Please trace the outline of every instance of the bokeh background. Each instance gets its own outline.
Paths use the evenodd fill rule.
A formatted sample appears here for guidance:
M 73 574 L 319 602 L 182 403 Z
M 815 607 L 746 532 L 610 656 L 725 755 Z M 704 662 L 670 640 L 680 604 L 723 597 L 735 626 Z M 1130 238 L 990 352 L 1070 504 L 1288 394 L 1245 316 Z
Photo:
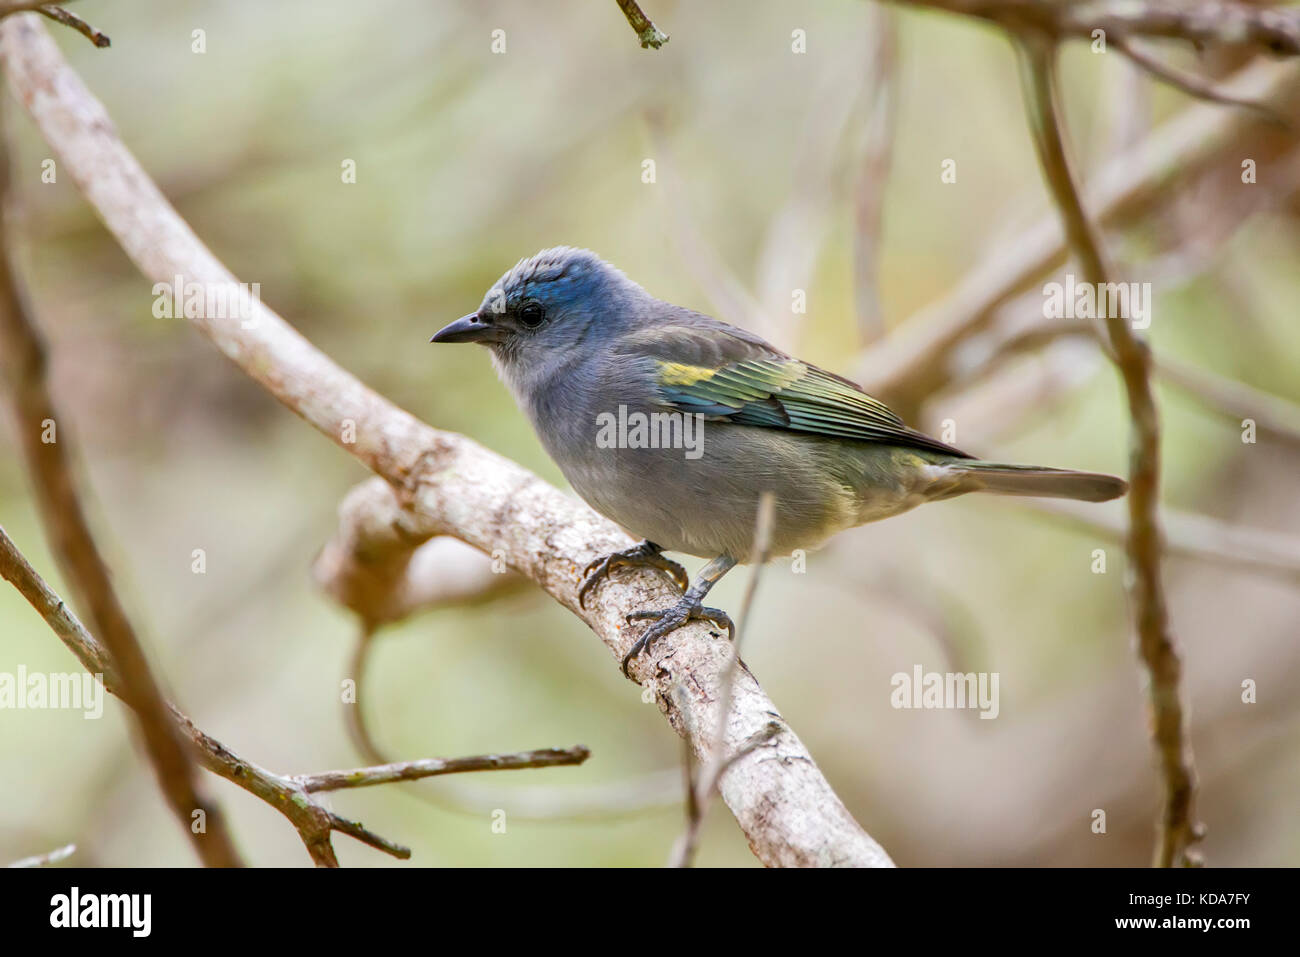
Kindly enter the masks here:
M 732 277 L 760 304 L 766 331 L 808 360 L 847 374 L 866 345 L 853 251 L 882 30 L 897 28 L 895 137 L 883 197 L 876 295 L 887 336 L 954 286 L 985 254 L 1049 209 L 1025 125 L 1010 46 L 991 29 L 910 10 L 890 19 L 863 1 L 649 0 L 647 11 L 672 39 L 660 52 L 643 51 L 613 2 L 114 2 L 86 0 L 75 11 L 113 37 L 108 51 L 55 27 L 59 42 L 146 168 L 213 251 L 303 333 L 372 386 L 437 427 L 459 431 L 563 485 L 481 349 L 426 346 L 441 324 L 471 310 L 494 279 L 519 258 L 560 243 L 591 247 L 660 297 L 731 318 L 724 291 Z M 1160 795 L 1125 602 L 1123 549 L 1110 537 L 1001 500 L 966 498 L 844 534 L 795 575 L 787 558 L 768 568 L 744 656 L 854 814 L 901 865 L 1140 865 L 1149 862 Z M 266 768 L 295 773 L 364 764 L 345 735 L 339 689 L 357 633 L 352 617 L 314 589 L 308 570 L 362 468 L 259 390 L 182 321 L 153 318 L 151 292 L 66 178 L 41 183 L 45 144 L 6 94 L 18 263 L 52 352 L 55 390 L 83 452 L 82 472 L 100 540 L 165 685 L 202 728 Z M 588 744 L 587 765 L 335 795 L 333 805 L 415 851 L 407 865 L 337 836 L 345 866 L 662 865 L 680 828 L 679 741 L 583 626 L 534 588 L 482 605 L 431 611 L 380 633 L 363 690 L 370 726 L 386 751 L 405 758 Z M 1208 861 L 1223 865 L 1295 865 L 1300 854 L 1300 599 L 1296 574 L 1172 556 L 1165 567 L 1174 627 L 1183 649 Z M 1155 281 L 1155 350 L 1298 403 L 1300 243 L 1293 138 L 1261 130 L 1258 142 L 1229 144 L 1214 176 L 1172 180 L 1157 213 L 1110 236 L 1129 278 Z M 98 723 L 71 712 L 0 711 L 0 862 L 76 842 L 75 865 L 191 865 L 192 853 L 133 744 L 123 708 L 112 699 Z M 989 458 L 1124 472 L 1128 431 L 1118 380 L 1090 345 L 1074 340 L 1032 350 L 971 377 L 908 413 L 929 430 L 953 418 L 959 444 Z M 1247 527 L 1300 536 L 1295 442 L 1242 443 L 1240 425 L 1162 384 L 1168 505 Z M 1070 135 L 1085 173 L 1190 102 L 1077 43 L 1063 62 Z M 1001 715 L 891 709 L 890 675 L 914 667 L 1000 673 Z M 208 778 L 250 863 L 307 865 L 298 836 L 276 812 L 225 782 Z M 0 589 L 0 671 L 76 671 L 77 664 L 9 586 Z M 0 436 L 0 521 L 41 572 L 60 588 L 7 420 Z M 719 803 L 707 823 L 699 864 L 754 866 L 742 836 Z M 736 572 L 714 593 L 720 606 L 737 608 L 746 574 Z M 1261 183 L 1243 187 L 1237 172 L 1248 147 L 1260 153 Z M 1216 74 L 1242 59 L 1208 55 L 1180 61 Z M 790 314 L 791 288 L 807 290 L 808 315 Z M 1090 831 L 1093 809 L 1107 811 L 1107 834 Z M 943 160 L 956 159 L 957 183 L 940 183 Z M 193 549 L 206 550 L 207 574 L 191 572 Z M 493 808 L 507 811 L 507 833 L 492 833 Z M 1241 702 L 1245 679 L 1258 682 L 1258 703 Z M 341 183 L 343 160 L 356 160 L 357 183 Z M 791 52 L 794 29 L 806 30 L 807 54 Z M 1095 548 L 1107 549 L 1107 573 L 1092 572 Z M 506 53 L 492 53 L 492 30 L 505 30 Z M 192 53 L 193 30 L 206 31 L 206 53 Z M 644 159 L 656 160 L 657 182 L 642 182 Z

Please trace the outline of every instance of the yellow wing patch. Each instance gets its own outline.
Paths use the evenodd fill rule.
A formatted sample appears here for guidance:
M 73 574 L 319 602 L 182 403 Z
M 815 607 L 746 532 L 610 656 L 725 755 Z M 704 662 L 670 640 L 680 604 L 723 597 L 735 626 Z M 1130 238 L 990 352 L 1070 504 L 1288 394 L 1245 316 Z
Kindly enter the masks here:
M 719 370 L 705 367 L 673 362 L 659 362 L 660 376 L 660 383 L 664 385 L 691 386 L 713 378 Z

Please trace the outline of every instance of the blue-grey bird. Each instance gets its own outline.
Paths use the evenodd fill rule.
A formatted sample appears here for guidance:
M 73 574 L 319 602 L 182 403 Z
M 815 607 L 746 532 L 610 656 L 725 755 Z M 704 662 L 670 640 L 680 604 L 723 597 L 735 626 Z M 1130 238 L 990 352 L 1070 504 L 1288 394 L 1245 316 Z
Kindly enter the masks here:
M 592 563 L 584 572 L 580 601 L 614 568 L 646 565 L 667 572 L 685 593 L 675 606 L 628 616 L 652 622 L 624 658 L 623 668 L 653 641 L 693 619 L 706 619 L 735 634 L 726 612 L 703 606 L 705 595 L 728 570 L 752 556 L 760 496 L 766 491 L 776 496 L 770 551 L 776 555 L 814 547 L 843 530 L 969 492 L 1066 498 L 1098 502 L 1124 495 L 1127 483 L 1112 475 L 986 462 L 904 425 L 899 417 L 852 382 L 788 355 L 751 332 L 658 299 L 590 251 L 558 246 L 519 262 L 488 291 L 477 311 L 444 327 L 431 342 L 478 342 L 490 348 L 496 368 L 569 483 L 587 503 L 642 542 Z M 661 554 L 666 549 L 711 559 L 691 586 L 684 568 Z

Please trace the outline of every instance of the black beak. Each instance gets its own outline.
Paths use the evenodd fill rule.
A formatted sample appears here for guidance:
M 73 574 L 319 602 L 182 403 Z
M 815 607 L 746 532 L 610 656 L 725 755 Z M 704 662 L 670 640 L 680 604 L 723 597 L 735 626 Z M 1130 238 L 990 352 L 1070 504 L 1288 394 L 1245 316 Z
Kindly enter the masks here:
M 481 321 L 476 313 L 462 317 L 449 324 L 432 336 L 429 342 L 436 343 L 484 342 L 496 340 L 497 330 L 490 324 Z

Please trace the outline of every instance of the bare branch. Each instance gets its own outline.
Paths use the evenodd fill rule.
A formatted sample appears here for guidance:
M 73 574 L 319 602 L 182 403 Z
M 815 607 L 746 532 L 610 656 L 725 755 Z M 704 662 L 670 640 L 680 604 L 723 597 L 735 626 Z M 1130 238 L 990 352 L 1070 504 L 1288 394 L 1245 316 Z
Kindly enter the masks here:
M 332 771 L 296 776 L 295 780 L 310 793 L 371 786 L 401 781 L 410 781 L 437 776 L 477 771 L 506 770 L 581 765 L 590 755 L 590 750 L 579 745 L 566 749 L 550 748 L 510 754 L 489 754 L 447 759 L 428 759 L 393 763 L 345 771 Z
M 0 18 L 17 13 L 30 12 L 37 13 L 73 29 L 87 37 L 96 47 L 105 48 L 112 44 L 109 37 L 59 6 L 31 0 L 8 0 L 0 3 Z
M 626 627 L 626 615 L 636 609 L 669 605 L 676 598 L 659 576 L 637 575 L 604 586 L 600 602 L 582 608 L 577 599 L 580 569 L 592 558 L 631 544 L 614 525 L 514 464 L 455 434 L 434 430 L 385 400 L 328 359 L 261 302 L 248 295 L 236 318 L 196 317 L 188 321 L 272 395 L 390 483 L 406 508 L 400 542 L 394 533 L 387 547 L 412 549 L 437 534 L 451 534 L 487 553 L 499 553 L 508 565 L 534 581 L 593 629 L 617 662 L 635 638 Z M 115 134 L 108 116 L 37 23 L 21 16 L 0 23 L 0 53 L 9 82 L 72 178 L 137 267 L 153 282 L 171 283 L 178 274 L 188 282 L 230 289 L 235 279 L 183 222 Z M 759 858 L 770 865 L 889 865 L 888 856 L 852 818 L 804 747 L 750 673 L 738 674 L 726 748 L 733 752 L 773 720 L 783 731 L 768 743 L 772 760 L 742 762 L 727 769 L 720 782 L 720 791 Z M 685 726 L 681 708 L 668 696 L 674 684 L 687 688 L 687 707 L 711 715 L 728 654 L 701 623 L 680 628 L 633 665 L 640 682 L 654 689 L 661 709 L 680 734 Z
M 278 776 L 242 759 L 195 727 L 190 719 L 173 706 L 168 705 L 172 717 L 196 748 L 205 767 L 259 797 L 288 817 L 298 831 L 317 865 L 338 866 L 328 835 L 343 820 L 309 798 L 305 789 L 291 780 Z M 95 676 L 109 693 L 122 697 L 123 683 L 106 648 L 90 634 L 72 612 L 31 567 L 5 532 L 0 527 L 0 576 L 11 582 L 89 672 Z M 359 826 L 352 822 L 348 833 L 354 833 Z
M 11 863 L 6 867 L 13 868 L 28 868 L 48 866 L 71 857 L 77 849 L 75 844 L 69 844 L 42 854 L 20 859 Z
M 497 569 L 497 562 L 453 537 L 436 537 L 413 549 L 374 549 L 361 546 L 385 535 L 403 537 L 401 509 L 384 509 L 393 502 L 392 488 L 380 478 L 356 486 L 339 505 L 339 535 L 326 544 L 313 562 L 312 575 L 317 584 L 340 604 L 356 613 L 367 630 L 408 617 L 424 609 L 453 604 L 477 605 L 521 590 L 528 584 L 525 578 L 507 569 Z
M 871 393 L 890 403 L 905 419 L 916 419 L 922 400 L 944 389 L 953 374 L 956 349 L 972 335 L 986 329 L 1004 306 L 1066 261 L 1065 236 L 1058 218 L 1050 215 L 989 252 L 947 295 L 914 314 L 890 336 L 862 353 L 854 365 L 855 375 Z M 1254 114 L 1224 111 L 1198 103 L 1160 126 L 1135 147 L 1114 157 L 1093 175 L 1084 197 L 1100 222 L 1114 224 L 1139 216 L 1171 196 L 1168 187 L 1174 171 L 1190 176 L 1214 163 L 1227 146 L 1241 142 L 1261 121 Z M 1260 63 L 1244 68 L 1221 85 L 1234 96 L 1264 103 L 1277 110 L 1293 109 L 1300 88 L 1300 71 L 1293 65 Z
M 40 6 L 35 11 L 48 18 L 73 29 L 80 33 L 88 39 L 98 48 L 108 48 L 111 44 L 111 38 L 79 18 L 58 6 Z
M 1292 585 L 1300 585 L 1300 538 L 1283 532 L 1232 523 L 1197 513 L 1166 508 L 1162 509 L 1166 551 L 1170 554 L 1236 567 L 1255 574 L 1268 576 Z M 1028 509 L 1089 532 L 1099 532 L 1108 539 L 1123 541 L 1126 536 L 1126 522 L 1120 511 L 1112 506 L 1082 505 L 1064 500 L 1027 499 L 1013 503 L 1007 500 L 1007 506 Z
M 1159 378 L 1185 392 L 1214 411 L 1241 427 L 1246 419 L 1253 419 L 1259 436 L 1295 447 L 1300 447 L 1300 407 L 1285 399 L 1188 363 L 1168 357 L 1161 357 L 1156 360 L 1156 372 Z
M 1181 661 L 1169 623 L 1160 571 L 1161 541 L 1158 507 L 1160 472 L 1160 425 L 1151 385 L 1153 363 L 1149 347 L 1134 335 L 1125 316 L 1108 314 L 1104 319 L 1108 341 L 1124 385 L 1132 426 L 1130 449 L 1129 527 L 1126 543 L 1130 566 L 1130 587 L 1140 655 L 1149 675 L 1154 740 L 1161 760 L 1166 794 L 1155 863 L 1165 867 L 1193 862 L 1188 847 L 1202 836 L 1194 812 L 1195 774 L 1181 698 Z M 1070 242 L 1089 280 L 1099 287 L 1111 281 L 1111 269 L 1099 235 L 1085 211 L 1071 171 L 1056 106 L 1055 45 L 1035 37 L 1022 37 L 1018 46 L 1022 54 L 1024 95 L 1031 129 L 1044 174 L 1060 212 Z
M 8 226 L 0 230 L 0 362 L 5 370 L 17 432 L 45 532 L 62 573 L 74 589 L 79 603 L 103 639 L 122 677 L 124 698 L 130 701 L 138 719 L 137 729 L 168 804 L 206 866 L 239 866 L 239 857 L 220 809 L 199 791 L 197 771 L 166 708 L 134 629 L 112 585 L 109 571 L 99 552 L 77 491 L 72 466 L 73 435 L 69 423 L 58 413 L 46 379 L 47 360 L 42 339 L 30 315 L 20 283 L 11 266 Z M 0 138 L 0 205 L 8 206 L 8 146 Z M 206 829 L 194 830 L 191 816 L 202 808 L 206 818 Z M 48 441 L 49 428 L 57 429 L 55 441 Z
M 641 814 L 649 810 L 676 806 L 679 800 L 676 772 L 659 771 L 610 783 L 574 788 L 547 787 L 513 788 L 510 793 L 510 816 L 517 820 L 547 821 L 614 818 Z M 347 674 L 355 682 L 355 698 L 351 703 L 343 702 L 344 722 L 354 745 L 366 761 L 378 765 L 398 763 L 383 752 L 372 736 L 366 716 L 365 702 L 370 696 L 365 690 L 368 658 L 377 634 L 363 624 L 352 654 Z M 437 791 L 421 788 L 410 792 L 420 801 L 442 810 L 482 818 L 502 803 L 500 791 L 478 788 L 467 779 L 440 780 Z M 416 556 L 438 543 L 453 542 L 482 560 L 484 556 L 454 539 L 435 539 L 416 550 Z M 443 607 L 461 603 L 453 589 L 446 599 L 436 603 Z M 483 594 L 470 594 L 465 601 L 474 603 L 483 598 Z M 387 488 L 381 480 L 375 479 L 380 487 Z
M 170 714 L 192 744 L 206 768 L 246 790 L 284 814 L 295 827 L 316 864 L 324 866 L 338 866 L 329 835 L 336 830 L 402 860 L 410 857 L 409 850 L 326 808 L 311 797 L 313 793 L 472 771 L 503 770 L 581 764 L 590 754 L 585 747 L 540 750 L 518 754 L 488 755 L 449 759 L 428 759 L 353 770 L 290 776 L 277 775 L 243 759 L 196 727 L 187 716 L 169 704 Z M 28 563 L 5 532 L 0 527 L 0 576 L 12 582 L 87 670 L 93 673 L 107 691 L 121 698 L 123 683 L 106 650 L 88 631 Z
M 895 0 L 909 6 L 935 8 L 996 23 L 1015 32 L 1027 31 L 1057 40 L 1092 37 L 1094 30 L 1102 30 L 1110 40 L 1117 36 L 1177 39 L 1195 43 L 1254 46 L 1270 52 L 1294 55 L 1300 53 L 1300 9 L 1276 8 L 1219 0 L 1023 0 Z
M 669 40 L 669 36 L 658 29 L 655 25 L 644 13 L 635 0 L 617 0 L 618 4 L 629 24 L 637 35 L 642 47 L 658 49 Z
M 1242 428 L 1249 419 L 1255 424 L 1258 436 L 1295 447 L 1300 447 L 1300 407 L 1285 399 L 1184 361 L 1167 356 L 1156 358 L 1154 373 L 1158 380 L 1172 385 L 1209 409 Z M 1096 344 L 1095 329 L 1085 320 L 1037 319 L 1014 330 L 997 344 L 992 353 L 960 382 L 967 388 L 973 381 L 986 378 L 1011 359 L 1065 338 L 1076 338 Z
M 1228 92 L 1214 82 L 1189 71 L 1182 70 L 1168 63 L 1149 50 L 1139 41 L 1120 36 L 1112 39 L 1111 43 L 1142 69 L 1158 79 L 1196 98 L 1215 103 L 1254 110 L 1278 125 L 1294 129 L 1294 124 L 1288 117 L 1264 103 L 1243 99 Z

